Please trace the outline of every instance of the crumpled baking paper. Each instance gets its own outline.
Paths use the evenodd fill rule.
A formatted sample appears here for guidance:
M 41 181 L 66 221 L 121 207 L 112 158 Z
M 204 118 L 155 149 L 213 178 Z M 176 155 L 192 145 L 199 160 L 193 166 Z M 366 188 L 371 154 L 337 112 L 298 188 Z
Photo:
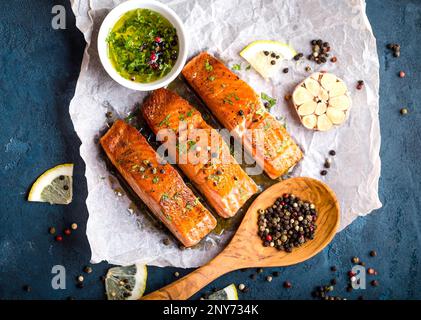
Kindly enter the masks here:
M 251 0 L 173 0 L 164 2 L 174 9 L 185 23 L 190 43 L 189 58 L 205 49 L 219 57 L 229 66 L 240 62 L 243 67 L 240 76 L 258 92 L 264 92 L 278 99 L 278 104 L 270 111 L 277 116 L 285 116 L 289 131 L 305 153 L 305 157 L 293 172 L 294 176 L 308 176 L 321 179 L 320 172 L 329 150 L 334 149 L 337 154 L 327 176 L 322 178 L 337 194 L 341 208 L 341 230 L 357 218 L 367 214 L 381 206 L 378 196 L 378 184 L 380 172 L 380 136 L 378 112 L 379 66 L 375 39 L 365 12 L 365 0 Z M 104 260 L 114 264 L 126 265 L 136 262 L 159 266 L 196 267 L 206 263 L 222 249 L 233 233 L 227 231 L 221 236 L 211 235 L 201 247 L 181 250 L 175 241 L 166 247 L 162 241 L 166 234 L 140 209 L 132 210 L 130 199 L 119 191 L 118 184 L 107 169 L 99 150 L 98 138 L 106 126 L 105 114 L 111 107 L 123 119 L 146 94 L 123 88 L 112 80 L 101 66 L 97 52 L 97 34 L 102 21 L 109 10 L 121 2 L 117 0 L 71 0 L 77 26 L 83 33 L 87 43 L 74 96 L 70 104 L 70 112 L 74 127 L 82 142 L 80 153 L 86 164 L 86 176 L 88 188 L 87 207 L 89 212 L 87 235 L 92 251 L 92 263 Z M 309 74 L 304 69 L 309 64 L 314 71 L 325 70 L 335 73 L 349 85 L 353 102 L 349 119 L 340 128 L 325 132 L 315 132 L 304 129 L 299 123 L 291 108 L 282 98 Z M 319 38 L 330 42 L 333 54 L 338 57 L 338 62 L 318 66 L 305 60 L 297 64 L 295 61 L 285 62 L 285 67 L 291 67 L 287 75 L 280 73 L 272 82 L 266 82 L 252 70 L 244 70 L 247 64 L 238 54 L 241 49 L 252 41 L 270 39 L 288 42 L 298 51 L 311 53 L 310 40 Z M 363 90 L 355 90 L 356 81 L 361 79 L 366 83 Z

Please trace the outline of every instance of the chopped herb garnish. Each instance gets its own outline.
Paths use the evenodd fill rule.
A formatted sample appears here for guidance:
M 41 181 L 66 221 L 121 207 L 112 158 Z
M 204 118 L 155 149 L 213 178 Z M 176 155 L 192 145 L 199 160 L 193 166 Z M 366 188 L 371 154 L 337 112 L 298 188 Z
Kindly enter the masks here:
M 267 121 L 265 121 L 265 124 L 263 129 L 265 130 L 263 131 L 266 131 L 271 128 L 271 126 L 269 122 Z
M 205 63 L 205 69 L 209 72 L 211 72 L 213 70 L 213 66 L 210 64 L 208 58 Z
M 265 111 L 263 108 L 258 109 L 255 113 L 255 114 L 259 115 L 263 115 Z
M 213 81 L 215 80 L 215 76 L 210 76 L 209 75 L 208 80 Z
M 190 141 L 187 141 L 187 144 L 189 149 L 195 145 L 196 143 L 196 142 L 192 140 L 188 140 Z
M 227 104 L 233 105 L 233 104 L 232 100 L 225 98 L 223 100 L 224 103 L 229 103 Z
M 136 114 L 130 113 L 132 114 L 130 114 L 125 118 L 125 122 L 130 122 L 134 119 L 136 118 Z
M 183 114 L 179 114 L 178 118 L 180 119 L 178 120 L 184 121 L 185 119 L 185 115 Z
M 170 199 L 169 195 L 166 193 L 165 193 L 161 196 L 161 200 L 164 201 L 166 201 Z
M 234 70 L 241 70 L 241 64 L 234 64 L 231 69 Z
M 268 104 L 268 108 L 270 108 L 274 106 L 274 104 L 275 106 L 277 101 L 276 99 L 271 97 L 266 94 L 267 93 L 262 92 L 261 95 L 262 100 L 266 101 Z
M 152 180 L 153 183 L 156 184 L 159 182 L 159 178 L 158 177 L 154 177 Z
M 186 115 L 187 117 L 191 117 L 193 114 L 193 109 L 192 109 L 188 111 Z
M 249 65 L 244 69 L 247 71 L 251 69 L 251 65 Z
M 159 124 L 158 126 L 161 126 L 165 124 L 167 127 L 169 124 L 169 120 L 171 115 L 169 113 Z

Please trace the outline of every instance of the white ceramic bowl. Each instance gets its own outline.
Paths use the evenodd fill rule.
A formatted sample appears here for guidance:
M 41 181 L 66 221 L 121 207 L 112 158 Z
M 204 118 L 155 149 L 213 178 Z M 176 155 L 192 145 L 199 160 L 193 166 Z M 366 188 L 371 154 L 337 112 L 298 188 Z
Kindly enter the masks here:
M 98 36 L 98 51 L 101 62 L 104 68 L 113 79 L 121 85 L 134 90 L 143 91 L 148 91 L 157 89 L 166 86 L 178 76 L 182 70 L 186 61 L 188 48 L 187 40 L 183 23 L 174 11 L 167 6 L 157 1 L 149 0 L 130 0 L 119 5 L 109 12 L 101 25 Z M 108 56 L 108 45 L 106 39 L 109 33 L 122 15 L 129 11 L 142 8 L 151 10 L 157 12 L 167 19 L 177 30 L 179 45 L 179 51 L 177 60 L 171 71 L 161 79 L 148 83 L 137 83 L 124 78 L 114 68 Z

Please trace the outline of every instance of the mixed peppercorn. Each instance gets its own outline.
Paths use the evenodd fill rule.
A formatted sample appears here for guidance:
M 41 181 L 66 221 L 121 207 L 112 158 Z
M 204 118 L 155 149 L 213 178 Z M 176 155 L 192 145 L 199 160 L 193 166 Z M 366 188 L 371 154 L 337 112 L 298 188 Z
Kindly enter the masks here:
M 279 250 L 291 252 L 294 247 L 299 247 L 307 241 L 314 238 L 316 227 L 317 212 L 314 204 L 304 201 L 292 194 L 286 194 L 278 198 L 273 205 L 265 209 L 258 210 L 258 227 L 259 225 L 258 235 L 262 240 L 264 246 L 274 247 Z

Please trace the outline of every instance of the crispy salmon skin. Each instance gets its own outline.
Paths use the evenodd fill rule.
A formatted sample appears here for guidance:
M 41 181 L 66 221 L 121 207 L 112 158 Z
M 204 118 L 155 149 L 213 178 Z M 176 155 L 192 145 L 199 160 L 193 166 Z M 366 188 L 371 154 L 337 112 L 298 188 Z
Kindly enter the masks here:
M 302 152 L 283 126 L 270 114 L 264 108 L 259 97 L 251 87 L 230 70 L 221 62 L 206 52 L 202 52 L 191 60 L 184 68 L 182 72 L 184 77 L 218 119 L 237 139 L 241 140 L 246 150 L 254 157 L 256 161 L 264 170 L 270 178 L 274 179 L 284 174 L 302 158 Z M 263 130 L 262 141 L 255 138 L 248 131 Z
M 170 130 L 167 132 L 175 132 L 179 140 L 168 147 L 173 147 L 171 154 L 173 159 L 178 159 L 177 164 L 203 195 L 220 216 L 226 218 L 234 216 L 249 198 L 259 190 L 254 182 L 243 170 L 231 155 L 228 147 L 219 133 L 205 122 L 200 113 L 184 99 L 175 93 L 166 89 L 157 89 L 147 98 L 142 107 L 142 114 L 148 124 L 157 135 L 162 130 Z M 181 147 L 181 143 L 185 143 L 185 147 Z M 177 142 L 179 147 L 175 148 Z M 184 156 L 186 161 L 182 161 Z
M 139 197 L 151 210 L 187 248 L 196 244 L 211 231 L 216 227 L 216 220 L 213 216 L 198 200 L 190 189 L 186 186 L 178 172 L 169 164 L 162 164 L 155 151 L 137 129 L 118 119 L 104 136 L 100 139 L 100 143 L 105 152 L 112 163 Z

